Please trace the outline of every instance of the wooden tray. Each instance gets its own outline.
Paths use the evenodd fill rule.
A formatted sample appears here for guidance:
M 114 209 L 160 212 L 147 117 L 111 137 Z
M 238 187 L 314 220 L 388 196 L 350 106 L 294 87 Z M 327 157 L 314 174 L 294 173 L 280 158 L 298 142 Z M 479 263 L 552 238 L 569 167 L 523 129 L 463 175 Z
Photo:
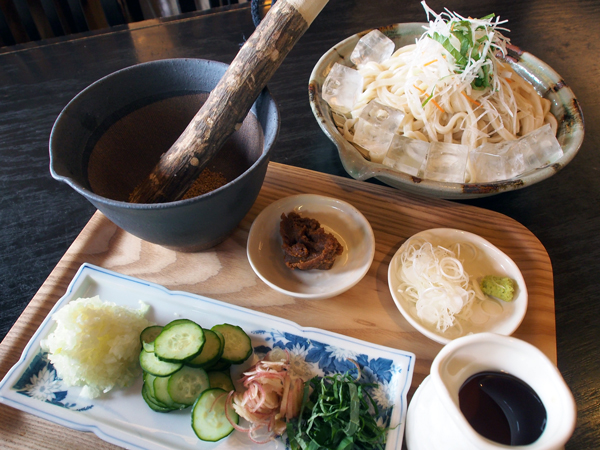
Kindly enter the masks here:
M 69 283 L 82 263 L 87 262 L 163 285 L 170 289 L 196 293 L 291 320 L 303 326 L 317 327 L 386 346 L 414 352 L 417 358 L 411 394 L 429 372 L 431 362 L 442 346 L 423 336 L 408 324 L 397 309 L 388 289 L 387 272 L 389 261 L 405 239 L 424 229 L 440 227 L 457 228 L 475 233 L 490 241 L 513 259 L 522 271 L 529 293 L 529 307 L 526 317 L 515 335 L 541 349 L 552 361 L 556 362 L 556 343 L 552 267 L 547 253 L 537 238 L 521 224 L 501 214 L 453 202 L 410 196 L 394 189 L 278 164 L 271 162 L 263 187 L 254 206 L 231 237 L 214 249 L 198 253 L 178 253 L 141 240 L 121 230 L 99 212 L 95 214 L 46 280 L 0 346 L 0 379 L 16 363 L 24 347 L 58 299 L 64 294 Z M 353 204 L 370 222 L 376 238 L 375 259 L 366 277 L 349 291 L 332 299 L 312 301 L 294 299 L 272 290 L 253 273 L 246 256 L 246 241 L 252 221 L 262 209 L 277 199 L 300 193 L 314 193 L 338 198 Z M 0 405 L 0 440 L 6 449 L 111 449 L 116 447 L 102 441 L 94 435 L 64 428 L 4 405 Z

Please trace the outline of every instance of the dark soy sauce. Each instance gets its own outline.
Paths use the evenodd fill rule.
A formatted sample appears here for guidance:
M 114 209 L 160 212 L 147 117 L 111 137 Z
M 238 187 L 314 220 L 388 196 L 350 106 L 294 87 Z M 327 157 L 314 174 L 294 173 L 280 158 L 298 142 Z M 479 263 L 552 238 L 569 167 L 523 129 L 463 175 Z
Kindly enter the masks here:
M 459 393 L 459 403 L 461 411 L 471 426 L 483 437 L 501 444 L 514 446 L 531 444 L 540 437 L 546 425 L 547 417 L 545 408 L 538 395 L 529 385 L 518 378 L 507 373 L 495 372 L 481 372 L 470 377 L 461 387 Z

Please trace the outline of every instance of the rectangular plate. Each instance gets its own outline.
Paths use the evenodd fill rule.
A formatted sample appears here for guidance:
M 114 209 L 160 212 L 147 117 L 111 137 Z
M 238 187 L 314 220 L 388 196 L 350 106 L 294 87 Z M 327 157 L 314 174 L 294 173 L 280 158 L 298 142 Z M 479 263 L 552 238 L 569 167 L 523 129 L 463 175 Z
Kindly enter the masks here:
M 388 432 L 387 449 L 401 448 L 407 408 L 407 393 L 411 384 L 415 363 L 415 354 L 385 347 L 319 329 L 302 327 L 290 321 L 190 293 L 169 290 L 159 285 L 117 273 L 85 262 L 79 269 L 63 297 L 59 300 L 28 343 L 20 359 L 0 383 L 0 402 L 76 430 L 93 432 L 101 439 L 126 448 L 147 449 L 228 449 L 247 448 L 253 445 L 246 435 L 236 431 L 227 438 L 217 443 L 204 443 L 195 436 L 190 424 L 190 409 L 163 414 L 150 410 L 141 397 L 141 377 L 128 389 L 116 389 L 92 401 L 79 395 L 81 388 L 65 387 L 40 349 L 40 343 L 54 328 L 51 315 L 71 300 L 99 295 L 102 300 L 138 309 L 140 300 L 150 305 L 149 320 L 163 325 L 177 318 L 188 318 L 207 328 L 220 323 L 230 323 L 241 326 L 251 338 L 255 353 L 245 364 L 232 367 L 232 378 L 236 380 L 241 372 L 256 362 L 260 354 L 276 346 L 288 349 L 295 369 L 305 377 L 344 372 L 354 367 L 346 358 L 351 358 L 362 366 L 363 380 L 378 382 L 380 387 L 371 393 L 383 412 L 383 420 L 389 418 L 392 429 Z M 254 447 L 267 450 L 288 448 L 284 441 L 280 439 L 268 444 Z

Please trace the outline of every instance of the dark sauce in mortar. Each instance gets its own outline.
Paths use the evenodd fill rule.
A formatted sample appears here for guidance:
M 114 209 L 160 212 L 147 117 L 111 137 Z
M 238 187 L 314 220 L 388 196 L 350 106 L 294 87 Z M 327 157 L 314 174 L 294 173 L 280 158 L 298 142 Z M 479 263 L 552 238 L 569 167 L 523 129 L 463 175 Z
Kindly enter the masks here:
M 486 438 L 501 444 L 514 446 L 531 444 L 537 440 L 545 429 L 547 417 L 545 408 L 538 395 L 527 383 L 512 375 L 500 372 L 482 372 L 469 377 L 462 386 L 459 392 L 459 403 L 462 413 L 473 428 L 481 435 Z
M 161 155 L 166 152 L 181 134 L 208 97 L 208 93 L 184 91 L 157 96 L 151 96 L 136 103 L 106 119 L 95 131 L 87 146 L 87 162 L 87 177 L 91 190 L 98 195 L 115 200 L 128 201 L 130 193 L 147 177 L 159 160 Z M 228 183 L 232 181 L 253 165 L 263 152 L 264 139 L 261 126 L 255 115 L 251 111 L 245 119 L 240 129 L 236 131 L 206 167 L 213 172 L 223 175 Z

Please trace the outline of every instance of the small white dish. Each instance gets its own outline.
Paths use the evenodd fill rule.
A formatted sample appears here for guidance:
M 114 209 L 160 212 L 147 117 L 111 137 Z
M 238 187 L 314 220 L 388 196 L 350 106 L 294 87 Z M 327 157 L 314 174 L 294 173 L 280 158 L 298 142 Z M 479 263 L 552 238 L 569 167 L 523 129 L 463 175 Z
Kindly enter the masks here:
M 462 230 L 443 228 L 425 230 L 416 234 L 403 243 L 392 259 L 388 269 L 388 282 L 391 294 L 397 307 L 408 322 L 420 332 L 429 338 L 441 344 L 446 344 L 459 337 L 482 332 L 490 332 L 502 335 L 511 335 L 521 323 L 527 310 L 528 298 L 526 285 L 520 270 L 512 259 L 488 241 L 477 235 Z M 427 324 L 418 317 L 414 303 L 408 300 L 398 292 L 399 281 L 397 274 L 402 253 L 406 250 L 408 241 L 422 239 L 431 242 L 434 246 L 439 245 L 447 248 L 453 244 L 458 243 L 470 244 L 476 247 L 478 251 L 474 258 L 467 258 L 463 262 L 464 269 L 475 281 L 486 275 L 507 276 L 516 282 L 515 298 L 510 302 L 491 300 L 502 307 L 502 312 L 490 316 L 484 323 L 476 324 L 472 322 L 460 320 L 461 330 L 457 330 L 453 327 L 443 332 L 436 330 L 435 325 Z
M 250 264 L 257 275 L 270 287 L 286 295 L 306 299 L 321 299 L 328 298 L 341 294 L 355 285 L 366 275 L 374 258 L 375 242 L 373 231 L 367 219 L 353 206 L 343 201 L 325 196 L 310 194 L 301 194 L 283 198 L 267 206 L 254 220 L 249 233 L 247 248 L 247 253 Z M 318 220 L 326 232 L 333 234 L 343 247 L 343 253 L 337 257 L 331 269 L 327 270 L 292 270 L 285 265 L 280 232 L 281 214 L 288 214 L 293 211 L 302 216 Z

